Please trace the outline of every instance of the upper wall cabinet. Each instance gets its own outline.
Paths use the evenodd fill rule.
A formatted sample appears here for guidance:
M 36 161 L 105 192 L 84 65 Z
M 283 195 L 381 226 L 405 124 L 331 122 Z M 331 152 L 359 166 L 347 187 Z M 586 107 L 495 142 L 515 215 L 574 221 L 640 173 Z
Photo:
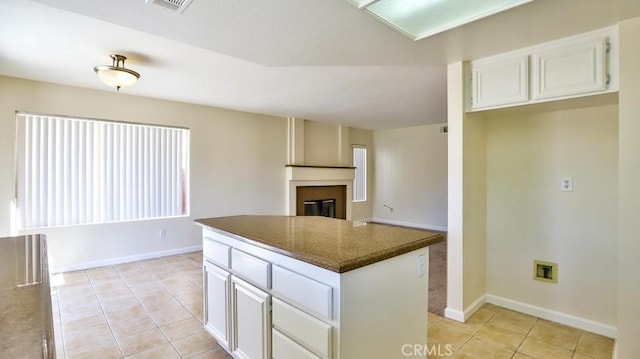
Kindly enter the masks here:
M 468 111 L 475 111 L 544 102 L 618 91 L 617 27 L 608 28 L 555 41 L 471 62 L 468 96 Z
M 606 79 L 606 54 L 607 40 L 605 37 L 533 53 L 532 60 L 533 66 L 532 73 L 534 81 L 532 94 L 534 100 L 560 97 L 605 91 L 607 86 Z
M 499 61 L 478 61 L 473 63 L 471 67 L 472 75 L 472 104 L 473 108 L 484 108 L 501 105 L 516 104 L 528 101 L 529 97 L 528 72 L 528 56 L 517 56 L 513 58 L 506 58 Z

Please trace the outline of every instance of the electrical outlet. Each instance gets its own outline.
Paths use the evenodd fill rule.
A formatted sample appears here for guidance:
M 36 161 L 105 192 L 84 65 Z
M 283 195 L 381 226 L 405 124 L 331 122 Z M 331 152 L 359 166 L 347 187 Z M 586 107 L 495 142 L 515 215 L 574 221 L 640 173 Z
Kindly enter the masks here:
M 421 277 L 421 276 L 425 275 L 426 271 L 425 254 L 419 254 L 417 258 L 417 277 Z
M 561 177 L 561 191 L 564 192 L 572 192 L 573 190 L 573 184 L 572 177 Z
M 160 229 L 159 233 L 159 237 L 162 238 L 166 238 L 166 229 L 162 228 L 164 229 Z

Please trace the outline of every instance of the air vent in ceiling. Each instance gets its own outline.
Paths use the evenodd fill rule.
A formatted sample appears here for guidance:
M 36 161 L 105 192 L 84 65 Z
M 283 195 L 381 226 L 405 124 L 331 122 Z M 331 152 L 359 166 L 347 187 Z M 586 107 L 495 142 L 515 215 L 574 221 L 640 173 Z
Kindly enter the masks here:
M 148 4 L 152 4 L 156 5 L 181 13 L 185 10 L 192 1 L 193 0 L 144 0 Z

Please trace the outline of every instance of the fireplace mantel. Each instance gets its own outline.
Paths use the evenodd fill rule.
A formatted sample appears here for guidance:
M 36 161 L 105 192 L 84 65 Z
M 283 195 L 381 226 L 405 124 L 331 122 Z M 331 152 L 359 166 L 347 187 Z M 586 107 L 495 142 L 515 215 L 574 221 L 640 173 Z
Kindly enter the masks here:
M 287 215 L 296 215 L 296 190 L 298 186 L 327 186 L 342 185 L 346 186 L 346 219 L 351 220 L 352 187 L 355 174 L 355 167 L 331 166 L 286 165 L 287 192 Z
M 345 166 L 329 166 L 311 165 L 285 165 L 285 167 L 289 167 L 306 168 L 317 168 L 336 169 L 354 169 L 357 167 Z
M 344 180 L 353 181 L 355 174 L 355 167 L 327 166 L 312 166 L 290 165 L 285 166 L 287 173 L 287 180 L 291 181 L 294 180 Z

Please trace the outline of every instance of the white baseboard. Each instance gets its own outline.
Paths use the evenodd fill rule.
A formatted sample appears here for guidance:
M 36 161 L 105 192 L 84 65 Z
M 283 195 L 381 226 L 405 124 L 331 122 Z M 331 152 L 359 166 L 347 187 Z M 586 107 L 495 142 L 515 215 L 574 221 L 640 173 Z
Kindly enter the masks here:
M 498 296 L 490 294 L 486 294 L 486 301 L 489 303 L 544 319 L 587 331 L 612 338 L 617 338 L 617 328 L 613 326 L 574 316 L 564 313 L 540 307 Z
M 193 252 L 202 250 L 202 245 L 198 246 L 186 247 L 176 249 L 161 251 L 147 253 L 130 256 L 113 258 L 102 260 L 82 263 L 63 266 L 57 266 L 50 268 L 50 274 L 73 271 L 118 264 L 148 259 L 150 259 L 179 254 Z
M 465 321 L 468 319 L 479 309 L 487 302 L 486 294 L 483 294 L 464 310 L 464 315 Z
M 450 308 L 449 307 L 445 308 L 444 316 L 449 319 L 455 320 L 463 323 L 471 317 L 476 311 L 482 307 L 482 305 L 486 303 L 486 295 L 483 294 L 478 298 L 470 305 L 463 310 L 465 311 L 461 311 Z
M 376 222 L 386 224 L 417 228 L 430 230 L 443 231 L 447 231 L 447 227 L 435 226 L 426 224 L 422 224 L 407 222 L 391 220 L 378 218 L 374 218 L 369 221 L 372 222 Z
M 465 319 L 465 316 L 463 311 L 457 310 L 447 307 L 444 312 L 444 317 L 450 319 L 463 323 L 464 323 Z

